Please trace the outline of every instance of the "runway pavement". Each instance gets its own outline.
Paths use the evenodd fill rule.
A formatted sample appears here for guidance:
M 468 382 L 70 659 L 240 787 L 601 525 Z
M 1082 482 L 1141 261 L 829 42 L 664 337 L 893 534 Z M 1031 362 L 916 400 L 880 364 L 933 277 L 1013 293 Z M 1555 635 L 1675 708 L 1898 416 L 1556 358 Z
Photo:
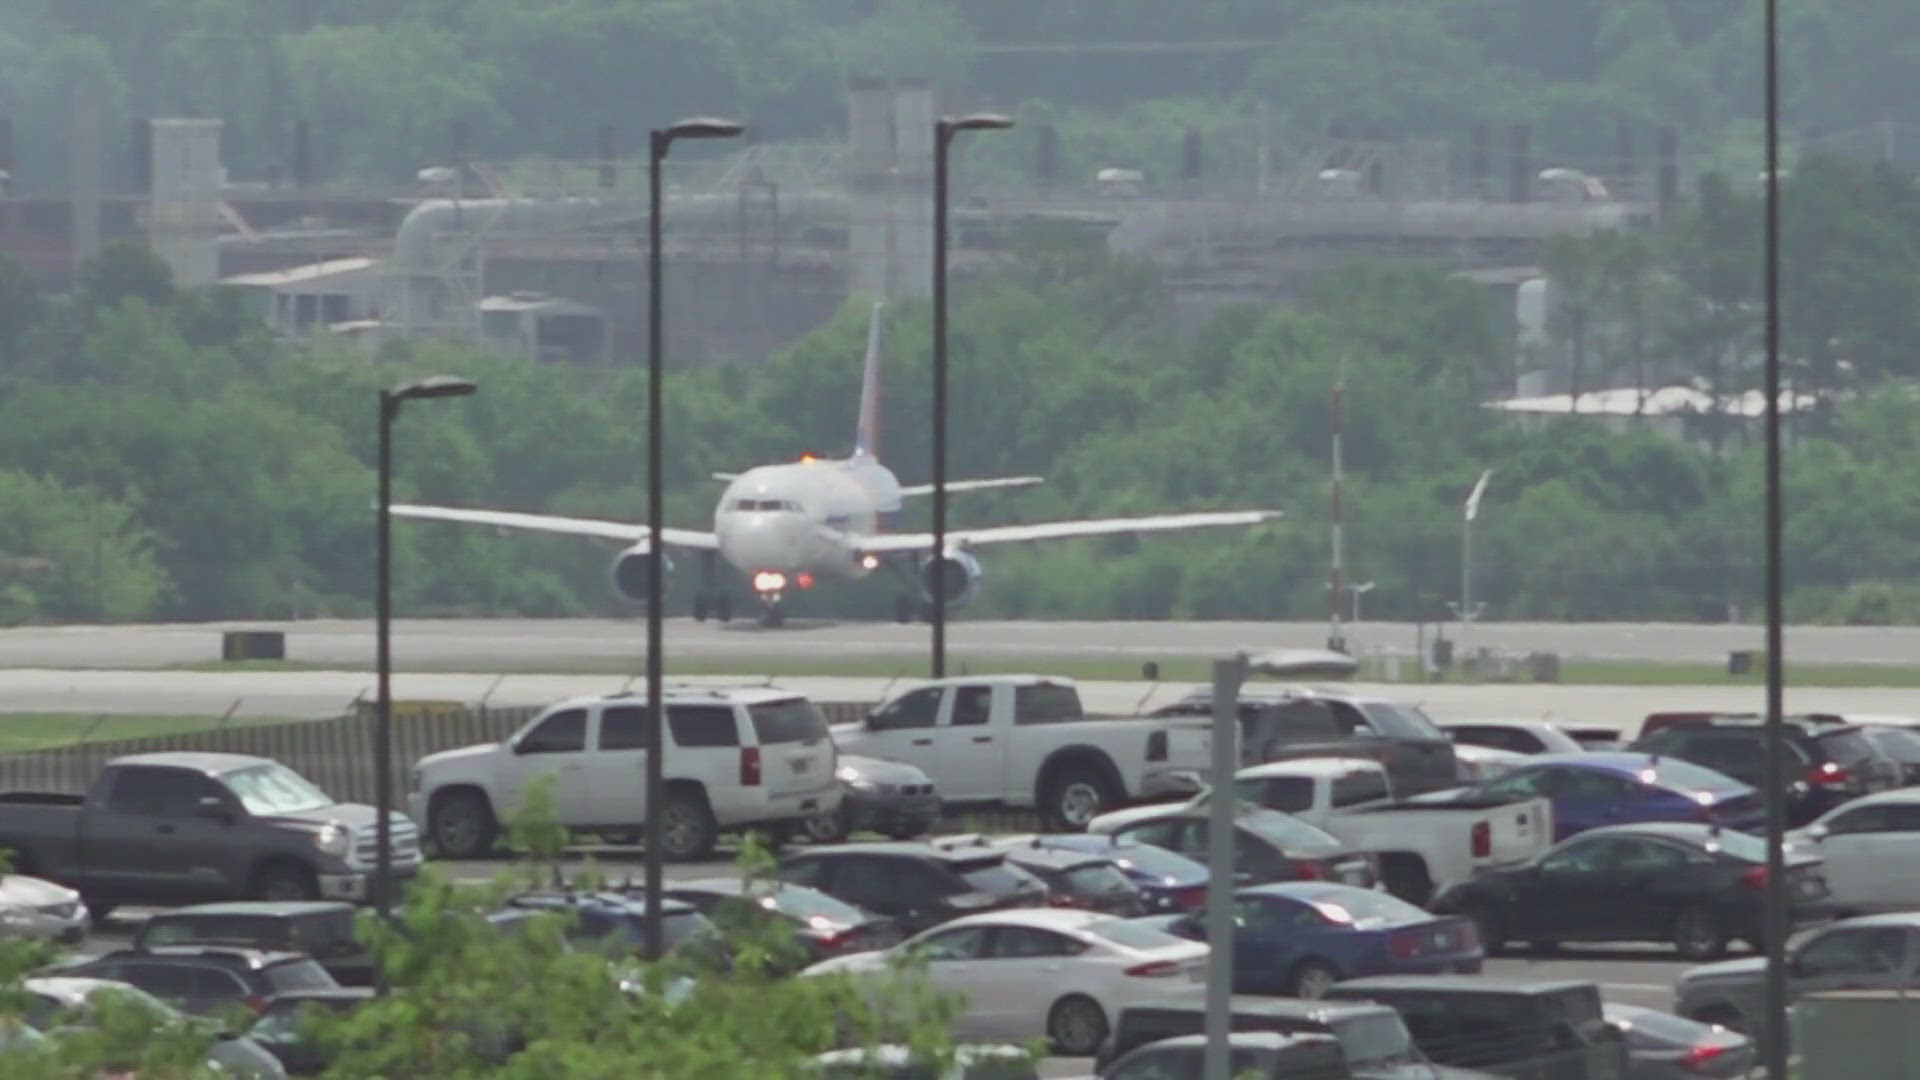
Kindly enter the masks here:
M 119 626 L 23 627 L 0 630 L 0 667 L 82 667 L 124 669 L 172 666 L 218 660 L 223 629 L 271 629 L 286 632 L 289 660 L 344 668 L 370 668 L 374 635 L 370 620 L 305 621 Z M 1148 659 L 1217 656 L 1242 648 L 1321 647 L 1327 636 L 1326 623 L 971 621 L 959 616 L 949 623 L 949 647 L 955 655 Z M 559 670 L 634 661 L 643 653 L 643 628 L 638 620 L 434 620 L 406 619 L 395 623 L 394 648 L 396 667 L 444 671 Z M 1763 630 L 1756 625 L 1624 623 L 1475 623 L 1464 637 L 1466 646 L 1525 652 L 1543 650 L 1571 657 L 1719 663 L 1730 650 L 1760 648 Z M 667 620 L 667 648 L 684 655 L 737 659 L 918 657 L 926 650 L 929 632 L 926 626 L 795 618 L 779 630 L 739 621 L 722 626 L 679 618 Z M 1920 627 L 1792 627 L 1786 632 L 1789 655 L 1804 663 L 1911 662 L 1920 656 Z M 1346 627 L 1354 648 L 1414 652 L 1417 629 L 1407 624 L 1364 622 Z M 1448 636 L 1461 640 L 1458 626 L 1448 625 Z
M 91 714 L 232 715 L 243 718 L 328 716 L 343 713 L 357 697 L 373 697 L 374 677 L 363 671 L 210 672 L 163 670 L 0 669 L 0 712 L 47 712 Z M 1602 687 L 1543 684 L 1354 684 L 1348 689 L 1420 705 L 1437 720 L 1532 717 L 1635 729 L 1647 713 L 1664 710 L 1760 710 L 1764 705 L 1762 689 L 1751 686 Z M 608 675 L 564 676 L 401 672 L 394 677 L 395 698 L 503 706 L 544 704 L 576 696 L 608 694 L 638 685 L 637 680 Z M 1920 689 L 1792 688 L 1787 689 L 1787 709 L 1920 716 Z M 1190 683 L 1081 682 L 1081 693 L 1089 710 L 1114 715 L 1129 715 L 1178 698 L 1194 688 Z M 907 680 L 799 677 L 778 679 L 778 684 L 822 701 L 876 702 L 911 682 Z M 691 684 L 740 683 L 740 677 L 674 679 Z

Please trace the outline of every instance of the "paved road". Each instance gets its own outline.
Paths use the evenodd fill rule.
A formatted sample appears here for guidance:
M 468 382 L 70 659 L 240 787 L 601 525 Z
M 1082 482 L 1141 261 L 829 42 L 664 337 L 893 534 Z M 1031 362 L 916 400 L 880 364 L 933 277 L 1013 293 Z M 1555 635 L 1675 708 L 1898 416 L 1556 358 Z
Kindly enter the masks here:
M 45 712 L 89 714 L 234 715 L 238 717 L 334 716 L 344 712 L 356 698 L 372 698 L 374 678 L 365 672 L 337 671 L 264 672 L 0 668 L 0 712 Z M 1662 710 L 1761 710 L 1764 692 L 1756 686 L 1605 687 L 1535 684 L 1355 684 L 1352 689 L 1421 705 L 1437 720 L 1536 716 L 1636 730 L 1646 713 Z M 630 687 L 635 681 L 615 676 L 496 675 L 402 672 L 394 679 L 397 700 L 429 700 L 471 704 L 484 701 L 496 706 L 544 704 L 574 696 L 607 694 Z M 1795 688 L 1787 690 L 1787 709 L 1920 716 L 1920 689 Z M 1089 710 L 1124 716 L 1175 699 L 1193 688 L 1186 683 L 1082 682 L 1080 688 Z M 875 702 L 904 684 L 905 679 L 781 678 L 778 684 L 825 701 Z M 690 683 L 740 680 L 688 678 Z
M 1587 979 L 1597 982 L 1608 1000 L 1665 1009 L 1672 1004 L 1671 985 L 1686 965 L 1673 959 L 1671 953 L 1649 948 L 1622 947 L 1609 949 L 1568 950 L 1552 955 L 1507 957 L 1488 961 L 1486 974 L 1518 977 Z M 146 909 L 128 909 L 118 914 L 81 949 L 92 954 L 124 945 L 133 929 L 146 914 Z M 458 880 L 481 884 L 512 868 L 507 861 L 445 861 L 434 864 Z M 670 880 L 734 874 L 734 863 L 723 861 L 667 865 L 666 876 Z M 1043 1065 L 1042 1076 L 1054 1080 L 1091 1075 L 1091 1059 L 1051 1058 Z M 637 879 L 643 874 L 640 865 L 629 853 L 601 853 L 600 862 L 616 880 L 630 872 Z
M 372 625 L 366 619 L 137 626 L 26 627 L 0 630 L 0 667 L 159 667 L 219 659 L 221 631 L 229 629 L 278 629 L 287 633 L 288 657 L 296 661 L 363 669 L 372 665 Z M 1328 630 L 1323 622 L 971 622 L 961 618 L 949 626 L 949 646 L 955 656 L 1117 657 L 1133 660 L 1217 656 L 1242 648 L 1321 647 Z M 394 649 L 398 667 L 458 671 L 535 670 L 545 663 L 562 670 L 638 659 L 643 652 L 643 626 L 636 620 L 400 620 L 395 624 Z M 1574 657 L 1723 662 L 1728 650 L 1759 648 L 1763 631 L 1745 624 L 1485 623 L 1472 627 L 1466 645 L 1522 652 L 1544 650 Z M 795 619 L 778 631 L 738 622 L 722 626 L 677 618 L 667 621 L 667 647 L 679 653 L 707 657 L 783 659 L 859 657 L 919 657 L 927 648 L 928 628 L 885 623 Z M 1788 653 L 1803 662 L 1910 662 L 1920 654 L 1920 627 L 1790 627 Z M 1412 625 L 1364 622 L 1347 628 L 1354 647 L 1412 652 L 1417 639 Z

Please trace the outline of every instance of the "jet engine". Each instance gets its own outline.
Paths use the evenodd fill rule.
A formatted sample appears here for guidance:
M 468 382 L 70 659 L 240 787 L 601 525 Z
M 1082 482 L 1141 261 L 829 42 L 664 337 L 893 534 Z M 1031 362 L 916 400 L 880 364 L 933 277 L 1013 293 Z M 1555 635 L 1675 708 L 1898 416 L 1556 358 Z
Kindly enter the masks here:
M 932 602 L 936 573 L 944 574 L 945 598 L 947 608 L 957 608 L 971 601 L 978 593 L 982 572 L 979 562 L 968 552 L 951 548 L 941 560 L 922 559 L 919 572 L 923 596 Z
M 648 569 L 650 561 L 656 557 L 650 550 L 650 545 L 643 541 L 627 549 L 617 556 L 611 568 L 612 583 L 617 594 L 630 601 L 643 603 L 649 600 L 648 585 Z M 672 570 L 672 561 L 664 552 L 658 555 L 663 583 Z

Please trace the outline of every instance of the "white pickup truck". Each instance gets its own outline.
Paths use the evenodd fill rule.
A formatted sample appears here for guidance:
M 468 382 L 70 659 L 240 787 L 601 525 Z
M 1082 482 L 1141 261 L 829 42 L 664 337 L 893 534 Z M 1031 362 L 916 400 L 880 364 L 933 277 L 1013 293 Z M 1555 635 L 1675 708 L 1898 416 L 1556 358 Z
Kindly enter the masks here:
M 1373 760 L 1342 758 L 1299 758 L 1248 767 L 1236 772 L 1236 793 L 1242 802 L 1284 812 L 1376 857 L 1384 886 L 1395 895 L 1418 905 L 1489 866 L 1523 860 L 1546 850 L 1554 841 L 1551 801 L 1535 799 L 1492 808 L 1415 807 L 1396 802 L 1386 770 Z M 1102 816 L 1095 828 L 1112 832 L 1113 823 L 1130 812 L 1122 811 Z M 1195 809 L 1208 805 L 1209 793 L 1202 792 L 1188 804 Z
M 833 740 L 842 752 L 909 763 L 930 774 L 947 807 L 994 806 L 1038 809 L 1049 828 L 1079 830 L 1104 809 L 1144 800 L 1185 797 L 1198 789 L 1194 776 L 1209 763 L 1211 738 L 1206 719 L 1088 718 L 1072 680 L 1033 675 L 995 675 L 941 679 L 913 686 L 879 705 L 862 721 L 832 727 Z

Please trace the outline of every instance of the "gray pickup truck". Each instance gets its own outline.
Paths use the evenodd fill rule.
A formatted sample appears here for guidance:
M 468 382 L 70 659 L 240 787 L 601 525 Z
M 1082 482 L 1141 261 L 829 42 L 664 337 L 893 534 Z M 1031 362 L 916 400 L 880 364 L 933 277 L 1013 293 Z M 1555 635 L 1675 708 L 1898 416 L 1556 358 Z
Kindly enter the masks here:
M 366 899 L 376 856 L 375 809 L 361 804 L 340 804 L 292 769 L 269 759 L 233 754 L 181 752 L 134 755 L 109 761 L 85 795 L 32 792 L 0 793 L 0 850 L 10 851 L 14 869 L 78 889 L 96 921 L 118 904 L 177 904 L 227 900 Z M 395 878 L 400 882 L 417 874 L 421 860 L 417 829 L 403 814 L 391 818 Z

